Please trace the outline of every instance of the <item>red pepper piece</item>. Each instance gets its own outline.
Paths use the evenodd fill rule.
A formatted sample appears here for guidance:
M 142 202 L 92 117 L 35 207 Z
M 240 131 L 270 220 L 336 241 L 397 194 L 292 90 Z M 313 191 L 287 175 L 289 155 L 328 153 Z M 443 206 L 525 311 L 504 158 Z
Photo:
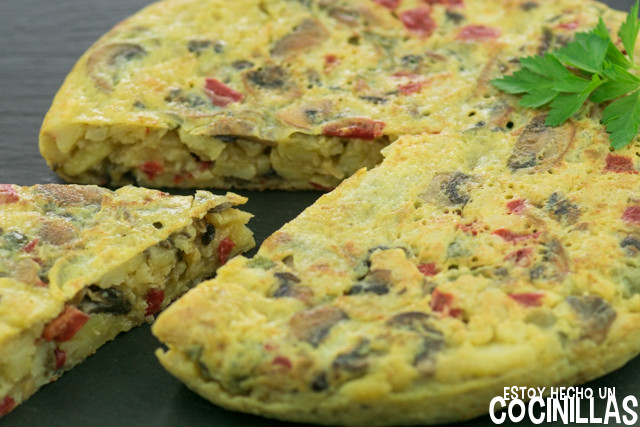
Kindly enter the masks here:
M 384 122 L 363 118 L 349 118 L 326 125 L 323 129 L 323 134 L 329 136 L 333 136 L 345 138 L 350 138 L 366 140 L 373 140 L 381 136 L 385 126 Z
M 533 248 L 524 248 L 516 251 L 506 256 L 504 260 L 509 260 L 513 261 L 517 265 L 523 267 L 527 267 L 531 261 L 531 257 L 533 253 Z
M 556 27 L 556 28 L 568 30 L 573 30 L 579 27 L 579 22 L 578 20 L 574 20 L 569 22 L 558 24 Z
M 401 1 L 402 0 L 374 0 L 374 2 L 386 7 L 392 10 L 396 9 L 399 5 Z
M 423 275 L 428 276 L 433 276 L 440 272 L 439 271 L 436 267 L 436 263 L 428 263 L 426 264 L 422 264 L 418 265 L 418 269 Z
M 504 240 L 509 242 L 516 243 L 521 241 L 525 241 L 531 239 L 535 239 L 539 237 L 540 233 L 538 232 L 531 234 L 518 234 L 506 229 L 499 229 L 491 233 L 500 237 Z
M 194 175 L 190 172 L 186 171 L 175 175 L 173 180 L 174 184 L 178 185 L 179 184 L 183 181 L 187 179 L 192 179 Z
M 467 41 L 485 41 L 497 38 L 501 35 L 501 31 L 495 28 L 482 25 L 470 25 L 461 29 L 457 37 L 458 40 Z
M 244 97 L 241 93 L 236 91 L 214 78 L 206 78 L 205 91 L 207 95 L 216 106 L 223 107 L 235 102 L 241 101 Z
M 507 205 L 508 214 L 521 214 L 524 210 L 526 206 L 526 200 L 522 199 L 516 199 L 518 200 L 513 200 L 507 203 L 506 207 Z
M 9 184 L 0 184 L 0 204 L 4 204 L 11 203 L 15 202 L 19 200 L 18 194 L 13 185 Z
M 75 335 L 91 317 L 73 306 L 66 306 L 62 313 L 45 327 L 43 331 L 42 336 L 45 340 L 50 341 L 54 340 L 58 342 L 63 342 L 71 340 Z
M 625 210 L 622 216 L 622 219 L 626 222 L 640 224 L 640 206 L 631 206 Z
M 0 402 L 0 416 L 2 416 L 7 414 L 12 411 L 15 407 L 16 406 L 15 401 L 11 396 L 5 396 Z
M 400 70 L 395 72 L 391 75 L 394 77 L 396 77 L 403 78 L 401 77 L 412 78 L 416 78 L 420 77 L 420 75 L 406 70 Z
M 30 253 L 33 251 L 39 240 L 40 239 L 36 238 L 30 242 L 23 247 L 23 251 L 26 253 Z
M 398 85 L 398 90 L 402 92 L 402 93 L 406 95 L 410 95 L 417 92 L 420 92 L 425 83 L 426 82 L 412 82 L 407 84 L 399 86 Z
M 462 314 L 462 310 L 458 308 L 454 308 L 452 307 L 454 300 L 454 295 L 450 293 L 446 293 L 442 292 L 441 293 L 439 289 L 435 289 L 431 296 L 430 308 L 435 312 L 443 313 L 445 316 L 449 316 L 457 318 Z
M 272 365 L 279 365 L 284 367 L 288 369 L 292 369 L 292 362 L 287 358 L 283 356 L 276 356 L 272 362 Z
M 154 161 L 149 161 L 140 166 L 141 171 L 146 174 L 149 180 L 153 180 L 157 175 L 163 172 L 163 167 L 161 163 Z
M 147 306 L 145 313 L 145 316 L 155 315 L 156 313 L 160 311 L 163 302 L 165 298 L 165 292 L 161 289 L 150 289 L 146 295 L 145 299 Z
M 537 307 L 542 305 L 542 299 L 545 295 L 542 293 L 522 293 L 518 294 L 509 294 L 508 296 L 522 305 L 526 307 Z
M 431 16 L 431 10 L 426 7 L 422 8 L 412 9 L 400 13 L 399 16 L 404 26 L 410 31 L 424 38 L 429 37 L 438 26 Z
M 56 348 L 54 351 L 55 361 L 55 369 L 57 370 L 63 367 L 66 362 L 66 352 L 62 350 Z
M 229 238 L 224 238 L 220 243 L 218 249 L 219 259 L 222 265 L 226 264 L 229 258 L 231 251 L 236 244 Z
M 619 155 L 608 154 L 606 160 L 606 164 L 603 172 L 626 173 L 639 173 L 635 169 L 633 161 L 630 157 Z

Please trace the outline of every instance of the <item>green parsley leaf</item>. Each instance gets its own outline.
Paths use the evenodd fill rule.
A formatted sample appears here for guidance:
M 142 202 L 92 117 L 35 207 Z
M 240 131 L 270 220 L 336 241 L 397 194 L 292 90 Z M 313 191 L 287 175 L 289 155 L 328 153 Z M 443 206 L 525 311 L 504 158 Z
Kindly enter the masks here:
M 639 29 L 640 29 L 640 22 L 638 19 L 639 8 L 640 4 L 637 0 L 635 4 L 631 9 L 630 13 L 627 15 L 627 19 L 622 25 L 618 33 L 619 36 L 622 41 L 628 56 L 633 61 L 635 47 Z
M 605 39 L 593 31 L 586 33 L 577 33 L 575 36 L 575 41 L 568 44 L 564 47 L 553 53 L 560 61 L 575 67 L 581 70 L 592 73 L 598 73 L 602 71 L 604 61 L 609 45 L 610 39 Z
M 552 88 L 554 85 L 554 81 L 533 72 L 527 69 L 522 69 L 517 71 L 511 76 L 505 76 L 504 78 L 496 80 L 492 80 L 493 84 L 500 89 L 508 93 L 517 94 L 526 93 L 535 90 L 547 88 Z
M 542 89 L 540 90 L 534 90 L 523 96 L 519 103 L 519 105 L 529 108 L 539 108 L 547 104 L 553 100 L 559 93 L 552 89 Z
M 601 85 L 592 95 L 591 100 L 596 103 L 599 103 L 611 100 L 640 88 L 640 79 L 617 65 L 613 65 L 605 68 L 604 75 L 610 80 Z
M 600 18 L 597 27 L 593 31 L 601 37 L 609 40 L 609 44 L 607 49 L 607 53 L 605 59 L 609 63 L 617 65 L 625 69 L 629 69 L 633 66 L 633 62 L 631 61 L 621 52 L 618 49 L 611 40 L 609 32 L 602 18 Z
M 549 113 L 545 122 L 546 126 L 558 126 L 577 113 L 585 102 L 589 99 L 595 103 L 611 102 L 603 111 L 602 121 L 606 126 L 613 149 L 618 149 L 626 146 L 637 136 L 640 126 L 640 78 L 631 72 L 640 69 L 633 61 L 634 50 L 640 30 L 640 20 L 638 16 L 640 9 L 640 0 L 636 1 L 618 33 L 626 51 L 626 55 L 615 45 L 604 21 L 601 17 L 596 27 L 590 31 L 575 34 L 575 39 L 564 47 L 541 56 L 526 57 L 519 59 L 522 67 L 511 75 L 492 80 L 493 85 L 506 92 L 522 96 L 519 105 L 530 108 L 540 108 L 549 105 Z
M 603 121 L 606 125 L 607 131 L 611 133 L 610 137 L 613 149 L 619 149 L 624 147 L 629 144 L 638 133 L 640 125 L 640 92 L 637 91 L 632 94 L 615 101 L 608 106 L 603 112 Z
M 565 94 L 557 96 L 551 103 L 551 109 L 547 118 L 545 124 L 549 126 L 557 126 L 565 122 L 570 117 L 577 112 L 591 94 L 598 86 L 602 84 L 602 81 L 597 74 L 594 74 L 592 80 L 577 96 L 574 94 Z

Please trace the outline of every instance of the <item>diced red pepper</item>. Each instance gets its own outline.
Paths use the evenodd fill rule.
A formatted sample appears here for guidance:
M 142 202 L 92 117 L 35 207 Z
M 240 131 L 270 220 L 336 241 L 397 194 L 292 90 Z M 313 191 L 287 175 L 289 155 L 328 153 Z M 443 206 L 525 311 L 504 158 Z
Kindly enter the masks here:
M 625 210 L 622 216 L 622 219 L 626 222 L 640 224 L 640 206 L 631 206 Z
M 216 106 L 223 107 L 235 102 L 241 101 L 244 97 L 241 93 L 236 91 L 214 78 L 206 78 L 205 91 L 207 95 Z
M 149 180 L 153 180 L 157 175 L 163 172 L 163 167 L 161 163 L 154 161 L 150 161 L 141 165 L 140 168 L 142 172 L 146 174 Z
M 391 75 L 394 77 L 399 77 L 416 78 L 420 77 L 420 75 L 406 70 L 400 70 L 395 72 Z
M 482 229 L 482 226 L 475 220 L 470 223 L 466 224 L 457 224 L 456 227 L 466 233 L 475 236 L 477 236 Z
M 190 172 L 186 171 L 175 175 L 173 180 L 176 185 L 180 184 L 183 181 L 187 179 L 191 179 L 193 178 L 193 174 Z
M 423 0 L 423 2 L 424 2 L 431 5 L 438 4 L 442 4 L 448 6 L 460 6 L 460 7 L 464 6 L 463 1 L 464 0 Z
M 222 265 L 226 264 L 229 258 L 231 251 L 236 244 L 229 238 L 224 238 L 220 243 L 218 249 L 219 259 Z
M 530 263 L 533 252 L 533 248 L 523 248 L 509 254 L 504 259 L 512 261 L 517 265 L 523 267 L 527 267 Z
M 506 229 L 498 229 L 491 234 L 501 237 L 504 240 L 509 242 L 516 243 L 521 241 L 525 241 L 531 239 L 535 239 L 539 237 L 540 233 L 538 232 L 531 234 L 518 234 Z
M 5 396 L 0 402 L 0 416 L 2 416 L 7 414 L 12 411 L 15 407 L 16 406 L 15 401 L 11 396 Z
M 436 22 L 432 19 L 430 8 L 424 7 L 420 8 L 403 11 L 399 15 L 400 19 L 407 30 L 417 34 L 424 38 L 428 37 L 434 32 L 437 27 Z
M 433 276 L 440 272 L 439 271 L 436 267 L 436 263 L 428 263 L 426 264 L 422 264 L 418 265 L 418 269 L 423 275 L 428 276 Z
M 407 84 L 399 86 L 398 85 L 398 90 L 404 94 L 406 95 L 410 95 L 417 92 L 420 92 L 425 83 L 426 82 L 412 82 Z
M 606 164 L 603 172 L 628 173 L 638 173 L 635 168 L 632 158 L 626 156 L 618 155 L 608 154 L 606 160 Z
M 19 200 L 18 194 L 13 185 L 9 184 L 0 184 L 0 204 L 6 204 L 15 202 Z
M 326 125 L 323 129 L 323 134 L 329 136 L 333 136 L 345 138 L 350 138 L 366 140 L 373 140 L 381 136 L 385 126 L 384 122 L 363 118 L 349 118 Z
M 542 299 L 545 295 L 542 293 L 522 293 L 518 294 L 509 294 L 508 296 L 522 305 L 526 307 L 537 307 L 542 305 Z
M 399 5 L 401 1 L 402 0 L 375 0 L 373 1 L 392 10 L 396 9 Z
M 145 313 L 145 316 L 155 315 L 162 307 L 163 302 L 165 298 L 165 292 L 161 289 L 150 289 L 146 295 L 145 299 L 147 306 Z
M 569 30 L 573 30 L 579 27 L 579 22 L 578 20 L 574 20 L 569 22 L 558 24 L 556 27 L 556 28 Z
M 66 362 L 66 352 L 62 350 L 56 348 L 54 351 L 55 361 L 55 369 L 57 370 L 63 367 Z
M 199 161 L 198 163 L 198 167 L 200 171 L 204 171 L 210 168 L 216 162 L 212 161 Z
M 518 200 L 513 200 L 507 203 L 507 209 L 509 214 L 521 214 L 524 210 L 526 206 L 526 200 L 524 199 L 516 199 Z
M 62 313 L 56 318 L 46 325 L 41 336 L 46 340 L 51 341 L 63 342 L 71 340 L 80 329 L 86 324 L 90 317 L 79 309 L 73 306 L 66 306 Z
M 270 343 L 265 343 L 263 346 L 263 348 L 267 351 L 272 351 L 277 349 L 278 347 L 277 345 Z
M 461 29 L 457 37 L 458 40 L 467 41 L 485 41 L 497 38 L 500 36 L 501 32 L 497 29 L 492 27 L 481 25 L 470 25 Z
M 452 307 L 454 300 L 454 295 L 450 293 L 446 293 L 442 292 L 441 293 L 439 289 L 435 289 L 431 296 L 430 308 L 435 312 L 443 313 L 445 316 L 449 316 L 457 318 L 462 314 L 462 310 L 458 308 L 454 308 Z
M 272 365 L 279 365 L 284 367 L 288 369 L 292 369 L 292 364 L 290 360 L 287 358 L 283 356 L 276 356 L 272 362 Z
M 40 239 L 36 238 L 34 239 L 23 247 L 23 251 L 26 253 L 30 253 L 33 251 L 39 240 Z

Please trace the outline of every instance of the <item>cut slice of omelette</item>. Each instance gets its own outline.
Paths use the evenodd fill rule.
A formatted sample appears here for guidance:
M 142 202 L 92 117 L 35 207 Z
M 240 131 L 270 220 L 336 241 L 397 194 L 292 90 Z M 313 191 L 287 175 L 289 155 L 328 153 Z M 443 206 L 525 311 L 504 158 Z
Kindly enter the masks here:
M 87 51 L 72 70 L 55 99 L 41 129 L 40 150 L 50 166 L 62 177 L 72 182 L 121 185 L 135 182 L 154 187 L 203 187 L 263 189 L 330 189 L 360 168 L 375 166 L 382 158 L 379 151 L 402 135 L 467 129 L 481 122 L 505 129 L 513 98 L 483 99 L 491 90 L 488 81 L 519 67 L 517 57 L 550 51 L 567 43 L 576 32 L 593 28 L 602 16 L 616 32 L 622 15 L 592 0 L 348 0 L 164 0 L 145 9 L 116 26 Z
M 232 207 L 245 203 L 246 199 L 232 193 L 220 197 L 200 190 L 193 196 L 173 196 L 159 191 L 128 187 L 113 191 L 93 186 L 40 185 L 25 187 L 3 184 L 0 188 L 0 416 L 4 415 L 43 385 L 54 380 L 120 333 L 154 318 L 155 314 L 196 283 L 213 276 L 215 269 L 233 256 L 254 246 L 252 234 L 245 225 L 251 216 Z
M 374 425 L 434 424 L 466 419 L 488 412 L 490 400 L 509 386 L 552 387 L 581 384 L 618 368 L 640 352 L 640 215 L 639 144 L 611 154 L 607 135 L 593 109 L 557 128 L 544 127 L 544 118 L 531 111 L 511 115 L 514 129 L 506 133 L 478 127 L 467 132 L 405 137 L 384 149 L 384 163 L 370 171 L 361 170 L 267 239 L 253 259 L 238 257 L 221 269 L 217 277 L 196 287 L 159 317 L 152 330 L 168 348 L 156 352 L 164 367 L 202 396 L 223 407 L 288 420 L 323 424 Z

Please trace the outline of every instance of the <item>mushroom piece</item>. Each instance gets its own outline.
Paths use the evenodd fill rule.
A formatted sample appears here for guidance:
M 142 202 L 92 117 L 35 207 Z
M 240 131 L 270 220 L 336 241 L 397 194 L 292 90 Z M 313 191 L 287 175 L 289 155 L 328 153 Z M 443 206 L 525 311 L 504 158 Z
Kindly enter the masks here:
M 145 49 L 139 45 L 131 43 L 115 43 L 105 45 L 97 49 L 87 60 L 86 66 L 87 72 L 98 88 L 106 92 L 113 90 L 114 86 L 118 83 L 122 69 L 124 65 L 134 60 L 144 57 L 147 53 Z
M 329 33 L 321 23 L 314 19 L 306 18 L 299 24 L 288 34 L 276 42 L 270 53 L 275 56 L 280 56 L 305 50 L 318 46 L 324 42 L 329 37 Z

